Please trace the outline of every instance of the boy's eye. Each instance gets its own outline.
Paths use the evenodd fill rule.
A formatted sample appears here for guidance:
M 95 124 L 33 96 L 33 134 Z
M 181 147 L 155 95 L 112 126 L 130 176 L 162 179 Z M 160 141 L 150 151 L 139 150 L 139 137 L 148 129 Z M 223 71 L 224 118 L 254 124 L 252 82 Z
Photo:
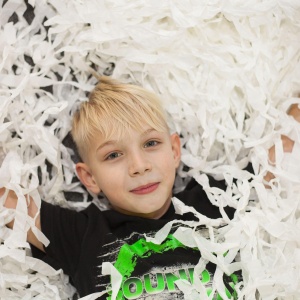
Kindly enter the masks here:
M 159 142 L 154 140 L 150 140 L 152 141 L 147 141 L 149 142 L 145 143 L 145 148 L 150 147 L 152 147 L 158 145 Z
M 106 160 L 112 160 L 117 158 L 122 155 L 120 154 L 122 153 L 114 152 L 112 153 L 110 153 L 106 158 Z

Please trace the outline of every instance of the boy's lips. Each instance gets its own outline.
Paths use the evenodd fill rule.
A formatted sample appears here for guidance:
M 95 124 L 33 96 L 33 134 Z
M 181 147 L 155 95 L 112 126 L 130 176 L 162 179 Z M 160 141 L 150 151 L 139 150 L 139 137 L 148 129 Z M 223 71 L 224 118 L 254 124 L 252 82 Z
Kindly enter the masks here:
M 131 193 L 132 191 L 132 193 L 141 195 L 150 193 L 157 189 L 157 188 L 159 184 L 159 182 L 154 182 L 156 183 L 152 183 L 140 186 L 134 189 L 130 190 Z

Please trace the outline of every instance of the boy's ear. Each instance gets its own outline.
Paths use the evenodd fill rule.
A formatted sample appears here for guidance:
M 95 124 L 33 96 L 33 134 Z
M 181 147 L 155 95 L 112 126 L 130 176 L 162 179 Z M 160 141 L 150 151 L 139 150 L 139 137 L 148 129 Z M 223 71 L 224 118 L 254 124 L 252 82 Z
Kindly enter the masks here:
M 181 160 L 181 144 L 180 139 L 177 133 L 173 133 L 171 136 L 172 151 L 173 151 L 174 158 L 176 165 L 176 169 L 179 165 Z
M 100 187 L 99 187 L 94 178 L 89 167 L 84 163 L 81 162 L 76 164 L 76 171 L 79 178 L 83 185 L 90 191 L 95 194 L 99 194 L 101 191 Z

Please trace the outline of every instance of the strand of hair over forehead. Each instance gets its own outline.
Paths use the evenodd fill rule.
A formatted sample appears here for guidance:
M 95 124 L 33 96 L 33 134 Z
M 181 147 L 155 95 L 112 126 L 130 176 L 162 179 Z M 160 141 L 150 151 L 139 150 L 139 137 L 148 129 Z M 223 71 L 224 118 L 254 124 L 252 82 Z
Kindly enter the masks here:
M 158 98 L 150 92 L 145 90 L 141 87 L 128 84 L 121 84 L 106 77 L 101 77 L 100 82 L 92 93 L 90 99 L 91 105 L 95 105 L 96 110 L 92 111 L 98 114 L 94 120 L 100 120 L 105 132 L 101 133 L 105 135 L 112 132 L 113 134 L 117 133 L 122 134 L 126 129 L 131 128 L 140 130 L 145 126 L 145 122 L 150 126 L 158 130 L 163 130 L 165 125 L 164 121 L 165 119 L 164 113 Z M 103 122 L 98 117 L 102 115 L 112 116 L 112 119 Z M 96 128 L 97 131 L 99 123 L 95 122 Z M 106 127 L 113 124 L 114 128 Z M 96 90 L 101 91 L 95 95 Z
M 100 81 L 90 95 L 88 102 L 84 102 L 80 109 L 80 114 L 82 119 L 88 120 L 88 122 L 78 121 L 82 124 L 78 128 L 81 132 L 76 136 L 81 136 L 83 145 L 87 145 L 91 139 L 100 133 L 105 139 L 109 139 L 112 135 L 119 139 L 129 128 L 133 128 L 137 130 L 142 130 L 146 124 L 159 131 L 165 130 L 167 126 L 164 113 L 158 98 L 152 93 L 140 87 L 127 84 L 122 84 L 115 80 L 104 76 L 98 77 Z

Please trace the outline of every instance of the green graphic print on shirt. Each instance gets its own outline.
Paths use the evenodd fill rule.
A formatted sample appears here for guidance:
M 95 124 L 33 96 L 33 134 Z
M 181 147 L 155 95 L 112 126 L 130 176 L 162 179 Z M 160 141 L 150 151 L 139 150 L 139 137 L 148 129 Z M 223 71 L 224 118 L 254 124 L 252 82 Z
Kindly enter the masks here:
M 193 284 L 194 268 L 188 268 L 188 270 L 182 269 L 177 270 L 179 275 L 179 276 L 172 273 L 156 273 L 155 277 L 156 284 L 152 285 L 151 281 L 152 277 L 151 274 L 144 274 L 143 279 L 136 277 L 130 277 L 136 266 L 138 258 L 144 259 L 149 257 L 154 254 L 160 254 L 180 248 L 188 248 L 177 240 L 172 234 L 169 234 L 165 241 L 161 244 L 158 245 L 151 242 L 147 242 L 144 238 L 140 239 L 131 245 L 129 244 L 125 244 L 121 247 L 114 266 L 120 273 L 123 277 L 121 287 L 117 296 L 117 300 L 130 299 L 137 299 L 148 296 L 161 293 L 167 288 L 169 292 L 175 292 L 176 288 L 175 281 L 179 279 L 184 279 Z M 226 291 L 227 296 L 236 299 L 236 293 L 234 290 L 234 286 L 238 281 L 238 277 L 234 274 L 232 274 L 229 284 L 232 289 L 232 293 L 231 294 L 227 288 Z M 211 274 L 206 270 L 204 270 L 201 275 L 201 282 L 204 284 L 211 282 Z M 211 289 L 208 284 L 207 291 L 208 296 L 212 291 Z M 213 299 L 221 300 L 220 295 L 216 295 Z M 111 300 L 111 295 L 106 299 Z

